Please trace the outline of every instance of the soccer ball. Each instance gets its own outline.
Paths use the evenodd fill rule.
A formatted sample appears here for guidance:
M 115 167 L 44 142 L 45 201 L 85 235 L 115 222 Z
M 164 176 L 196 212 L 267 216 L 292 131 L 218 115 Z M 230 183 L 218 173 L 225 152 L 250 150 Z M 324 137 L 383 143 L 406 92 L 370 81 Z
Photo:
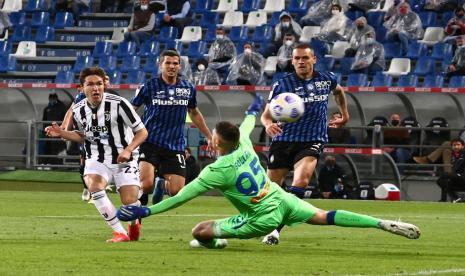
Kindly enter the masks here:
M 305 109 L 303 101 L 299 96 L 293 93 L 282 93 L 272 98 L 270 105 L 270 111 L 272 116 L 274 120 L 278 121 L 287 122 L 294 122 L 298 120 L 303 114 Z

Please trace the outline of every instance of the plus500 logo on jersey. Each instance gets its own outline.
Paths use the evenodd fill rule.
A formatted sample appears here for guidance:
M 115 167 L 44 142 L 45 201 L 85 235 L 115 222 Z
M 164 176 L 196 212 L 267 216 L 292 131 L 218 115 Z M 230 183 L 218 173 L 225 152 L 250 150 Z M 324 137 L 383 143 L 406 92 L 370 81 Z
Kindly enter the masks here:
M 165 100 L 161 99 L 153 99 L 152 102 L 153 105 L 182 105 L 187 106 L 188 104 L 188 100 L 182 99 L 169 99 Z

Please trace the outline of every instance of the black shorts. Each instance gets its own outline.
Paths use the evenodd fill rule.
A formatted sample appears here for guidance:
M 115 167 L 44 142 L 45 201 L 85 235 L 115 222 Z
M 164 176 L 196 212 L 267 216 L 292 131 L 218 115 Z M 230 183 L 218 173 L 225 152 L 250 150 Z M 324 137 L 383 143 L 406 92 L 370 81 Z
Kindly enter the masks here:
M 164 174 L 174 174 L 185 177 L 186 175 L 186 170 L 185 153 L 180 151 L 175 151 L 164 148 L 158 147 L 149 142 L 145 142 L 140 145 L 140 151 L 139 162 L 144 161 L 150 163 L 156 167 L 158 171 L 160 171 Z
M 269 156 L 268 169 L 278 169 L 282 168 L 293 169 L 295 164 L 301 159 L 308 156 L 312 156 L 318 159 L 322 152 L 325 144 L 321 142 L 315 141 L 317 142 L 273 142 L 270 147 L 269 152 Z

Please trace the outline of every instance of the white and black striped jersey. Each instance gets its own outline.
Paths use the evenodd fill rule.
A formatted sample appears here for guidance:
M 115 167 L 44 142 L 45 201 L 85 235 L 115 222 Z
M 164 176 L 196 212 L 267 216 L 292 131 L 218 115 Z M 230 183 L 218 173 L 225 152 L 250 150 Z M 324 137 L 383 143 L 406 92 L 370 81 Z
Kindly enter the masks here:
M 145 127 L 130 103 L 122 97 L 106 93 L 105 92 L 102 101 L 98 107 L 92 108 L 85 98 L 73 106 L 73 115 L 77 130 L 85 136 L 84 146 L 86 153 L 86 159 L 96 161 L 107 164 L 117 164 L 117 157 L 132 140 L 135 132 Z M 132 158 L 137 160 L 138 153 L 138 149 L 133 151 Z

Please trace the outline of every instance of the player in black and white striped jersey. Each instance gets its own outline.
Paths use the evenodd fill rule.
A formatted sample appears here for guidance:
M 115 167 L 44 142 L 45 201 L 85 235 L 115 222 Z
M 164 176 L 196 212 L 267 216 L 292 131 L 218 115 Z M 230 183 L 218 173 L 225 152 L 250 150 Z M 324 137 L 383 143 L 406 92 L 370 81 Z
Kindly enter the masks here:
M 84 143 L 86 155 L 86 163 L 84 171 L 84 179 L 97 209 L 114 231 L 114 237 L 107 242 L 120 242 L 139 239 L 140 225 L 136 220 L 129 225 L 129 236 L 116 216 L 116 209 L 106 194 L 105 187 L 111 182 L 115 182 L 123 205 L 139 205 L 138 197 L 140 189 L 140 185 L 137 162 L 137 148 L 147 137 L 147 131 L 140 118 L 127 100 L 121 97 L 104 93 L 104 83 L 105 73 L 101 68 L 91 67 L 83 70 L 80 75 L 80 79 L 86 98 L 74 105 L 73 110 L 73 118 L 77 131 L 67 131 L 62 129 L 55 123 L 46 129 L 47 135 L 53 137 L 60 137 L 72 141 Z

